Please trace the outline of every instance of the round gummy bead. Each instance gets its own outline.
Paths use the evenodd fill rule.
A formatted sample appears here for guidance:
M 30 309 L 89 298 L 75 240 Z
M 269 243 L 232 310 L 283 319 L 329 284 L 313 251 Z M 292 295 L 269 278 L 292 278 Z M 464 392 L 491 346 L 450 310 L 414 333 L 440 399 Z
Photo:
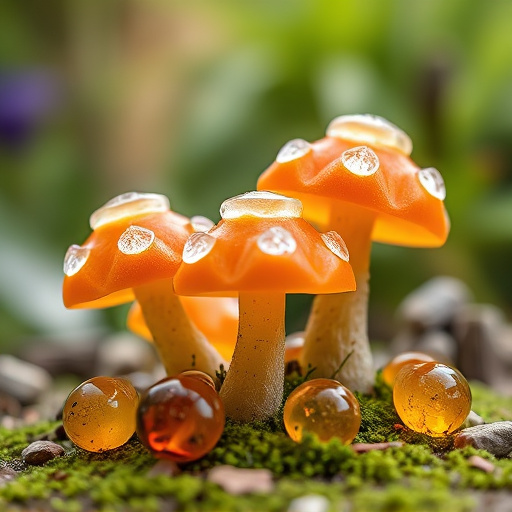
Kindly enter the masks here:
M 198 379 L 210 386 L 212 389 L 216 390 L 216 386 L 215 382 L 212 377 L 208 374 L 199 370 L 187 370 L 180 373 L 179 375 L 183 377 L 190 377 Z
M 404 352 L 396 356 L 383 368 L 382 375 L 384 382 L 392 388 L 395 380 L 398 373 L 404 366 L 418 364 L 426 362 L 432 362 L 435 360 L 430 356 L 420 352 Z
M 63 411 L 63 425 L 67 435 L 74 444 L 88 451 L 95 452 L 100 452 L 116 448 L 126 443 L 135 432 L 135 421 L 138 402 L 138 393 L 128 380 L 120 378 L 102 377 L 95 377 L 82 383 L 70 393 L 65 403 Z
M 446 365 L 435 362 L 428 362 L 416 365 L 410 365 L 401 369 L 396 378 L 393 389 L 393 399 L 396 411 L 406 426 L 415 431 L 434 437 L 439 437 L 451 434 L 461 426 L 467 417 L 471 409 L 471 392 L 467 381 L 459 371 Z
M 184 376 L 180 375 L 164 379 L 148 389 L 141 399 L 137 414 L 137 433 L 142 443 L 150 449 L 156 456 L 170 459 L 177 462 L 186 462 L 199 459 L 211 451 L 218 441 L 223 431 L 225 422 L 224 408 L 220 397 L 210 384 L 197 377 Z
M 326 442 L 333 438 L 338 438 L 343 444 L 350 444 L 358 433 L 361 422 L 361 417 L 359 403 L 356 397 L 345 386 L 334 380 L 321 378 L 304 382 L 292 392 L 285 403 L 284 412 L 284 423 L 289 436 L 295 441 L 299 442 L 305 433 L 314 434 L 321 442 Z

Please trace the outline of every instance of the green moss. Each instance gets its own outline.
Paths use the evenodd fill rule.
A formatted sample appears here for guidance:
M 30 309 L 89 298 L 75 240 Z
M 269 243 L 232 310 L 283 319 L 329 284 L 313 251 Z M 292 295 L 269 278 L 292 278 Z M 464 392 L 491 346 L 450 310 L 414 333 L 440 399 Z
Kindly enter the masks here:
M 71 443 L 65 441 L 66 456 L 52 461 L 41 467 L 30 467 L 11 483 L 0 488 L 0 509 L 38 507 L 59 511 L 101 510 L 106 512 L 124 510 L 158 512 L 165 504 L 183 511 L 195 510 L 214 511 L 262 510 L 275 511 L 286 509 L 292 499 L 308 494 L 320 494 L 328 498 L 334 510 L 348 507 L 355 512 L 368 510 L 383 511 L 411 511 L 448 510 L 459 512 L 471 510 L 474 504 L 467 496 L 467 489 L 479 490 L 512 489 L 512 460 L 497 460 L 487 453 L 470 448 L 450 451 L 450 443 L 431 442 L 426 436 L 418 436 L 403 428 L 393 409 L 389 388 L 378 380 L 374 397 L 360 396 L 362 423 L 356 442 L 374 442 L 400 439 L 409 441 L 404 447 L 359 454 L 335 440 L 323 445 L 310 435 L 300 444 L 295 443 L 285 434 L 280 416 L 256 425 L 240 425 L 229 421 L 216 448 L 203 459 L 183 466 L 183 474 L 172 478 L 161 476 L 148 478 L 147 473 L 156 461 L 147 450 L 134 438 L 124 447 L 102 454 L 93 454 L 72 447 Z M 245 468 L 268 468 L 275 477 L 276 487 L 273 493 L 232 497 L 204 478 L 208 469 L 222 463 Z M 0 429 L 0 458 L 15 466 L 23 447 L 45 432 L 53 431 L 57 423 L 46 423 L 14 431 Z M 487 419 L 510 419 L 512 415 L 512 400 L 499 397 L 484 387 L 474 386 L 474 410 Z M 469 465 L 468 458 L 475 453 L 490 460 L 498 469 L 489 475 Z M 296 376 L 287 381 L 285 397 L 302 379 Z

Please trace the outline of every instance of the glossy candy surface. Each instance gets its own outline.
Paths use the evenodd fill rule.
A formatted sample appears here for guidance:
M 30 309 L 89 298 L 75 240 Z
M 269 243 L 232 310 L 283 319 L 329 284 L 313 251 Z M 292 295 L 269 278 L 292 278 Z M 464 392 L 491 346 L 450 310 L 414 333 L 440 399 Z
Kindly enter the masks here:
M 185 376 L 181 375 L 164 379 L 154 385 L 142 396 L 137 414 L 137 433 L 140 439 L 156 456 L 173 460 L 177 462 L 185 462 L 199 459 L 213 449 L 222 434 L 225 422 L 224 407 L 218 395 L 208 382 L 196 377 Z
M 337 381 L 329 379 L 315 379 L 305 382 L 292 392 L 286 402 L 284 409 L 284 421 L 287 432 L 293 440 L 299 442 L 306 432 L 316 435 L 320 441 L 326 442 L 335 437 L 345 444 L 350 444 L 358 433 L 361 421 L 360 407 L 356 397 L 345 387 Z
M 451 434 L 461 426 L 467 417 L 471 409 L 471 392 L 467 381 L 459 371 L 446 365 L 434 361 L 402 368 L 396 377 L 393 389 L 393 398 L 396 411 L 406 426 L 415 431 L 435 437 L 439 437 Z
M 383 368 L 382 375 L 384 382 L 392 388 L 397 375 L 402 368 L 408 365 L 411 365 L 435 361 L 432 357 L 426 354 L 419 352 L 404 352 L 396 356 Z
M 95 377 L 84 382 L 71 392 L 65 403 L 63 413 L 63 425 L 68 436 L 74 444 L 88 451 L 99 452 L 114 449 L 126 443 L 135 432 L 135 421 L 138 402 L 138 395 L 135 389 L 129 381 L 121 378 Z

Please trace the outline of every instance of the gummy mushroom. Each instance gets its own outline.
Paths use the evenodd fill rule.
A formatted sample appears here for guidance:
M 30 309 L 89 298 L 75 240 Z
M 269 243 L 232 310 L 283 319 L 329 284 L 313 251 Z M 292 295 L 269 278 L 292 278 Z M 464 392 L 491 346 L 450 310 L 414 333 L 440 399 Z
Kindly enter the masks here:
M 229 361 L 232 357 L 236 341 L 238 329 L 238 300 L 233 297 L 189 297 L 181 296 L 180 301 L 186 313 L 195 326 L 200 330 L 219 353 L 225 361 Z M 153 337 L 146 323 L 139 303 L 135 302 L 130 309 L 127 320 L 127 325 L 130 330 L 148 341 L 153 341 Z
M 153 336 L 157 350 L 168 374 L 174 374 L 193 367 L 214 376 L 223 359 L 203 335 L 190 321 L 173 289 L 172 279 L 181 262 L 181 253 L 188 237 L 194 230 L 189 219 L 169 210 L 169 200 L 164 195 L 130 192 L 113 198 L 90 216 L 90 224 L 93 231 L 83 245 L 72 245 L 67 251 L 64 262 L 63 300 L 67 308 L 102 308 L 130 302 L 136 298 L 142 307 L 144 317 Z
M 337 233 L 331 232 L 322 235 L 302 218 L 302 205 L 298 200 L 266 192 L 249 192 L 225 201 L 221 207 L 221 221 L 206 233 L 194 233 L 184 246 L 183 261 L 174 279 L 176 292 L 182 295 L 229 295 L 237 291 L 239 295 L 239 320 L 238 337 L 232 361 L 220 393 L 225 405 L 227 415 L 235 420 L 246 422 L 268 418 L 278 410 L 283 394 L 285 341 L 284 322 L 286 293 L 335 293 L 355 289 L 355 281 L 344 242 Z
M 412 150 L 412 141 L 404 132 L 383 118 L 369 115 L 349 115 L 335 118 L 328 127 L 326 137 L 311 144 L 301 139 L 292 140 L 281 149 L 275 161 L 259 178 L 258 189 L 270 190 L 300 199 L 304 206 L 304 218 L 323 229 L 335 230 L 343 236 L 349 250 L 357 284 L 357 292 L 337 295 L 320 295 L 315 298 L 306 329 L 306 337 L 301 364 L 316 368 L 313 377 L 337 378 L 352 390 L 368 392 L 372 389 L 374 374 L 367 332 L 367 313 L 370 252 L 372 241 L 414 247 L 437 247 L 445 243 L 449 230 L 449 220 L 443 204 L 446 193 L 443 179 L 435 168 L 420 169 L 409 157 Z M 351 351 L 351 356 L 341 370 L 336 372 L 342 362 Z

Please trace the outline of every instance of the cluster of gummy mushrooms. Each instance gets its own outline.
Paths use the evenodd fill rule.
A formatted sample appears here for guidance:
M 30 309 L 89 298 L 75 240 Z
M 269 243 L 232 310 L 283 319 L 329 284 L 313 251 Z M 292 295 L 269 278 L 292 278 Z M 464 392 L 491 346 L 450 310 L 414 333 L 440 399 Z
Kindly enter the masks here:
M 374 361 L 366 333 L 371 241 L 414 247 L 440 247 L 449 235 L 449 221 L 444 205 L 446 190 L 440 173 L 435 168 L 419 168 L 409 157 L 413 146 L 406 133 L 382 118 L 368 115 L 339 116 L 330 123 L 325 137 L 312 143 L 297 138 L 284 145 L 273 164 L 260 176 L 256 190 L 227 199 L 221 206 L 219 224 L 200 216 L 189 218 L 171 211 L 167 197 L 150 193 L 125 193 L 109 201 L 90 216 L 91 236 L 81 245 L 72 245 L 65 255 L 63 297 L 67 308 L 103 308 L 133 302 L 128 319 L 129 329 L 153 344 L 163 367 L 161 378 L 141 371 L 146 355 L 136 352 L 130 375 L 123 377 L 107 375 L 89 378 L 70 393 L 62 410 L 63 435 L 84 451 L 103 452 L 120 447 L 135 435 L 157 457 L 180 463 L 198 460 L 210 452 L 223 434 L 226 418 L 233 423 L 256 424 L 279 416 L 290 438 L 299 444 L 306 436 L 313 436 L 323 443 L 335 438 L 345 445 L 352 444 L 361 426 L 360 397 L 373 394 L 376 378 L 389 389 L 402 429 L 435 438 L 453 437 L 455 447 L 472 445 L 502 456 L 512 453 L 512 421 L 485 425 L 472 409 L 471 389 L 463 375 L 495 385 L 512 358 L 502 346 L 508 332 L 501 314 L 491 307 L 474 305 L 465 284 L 451 278 L 436 278 L 406 298 L 399 310 L 403 327 L 393 343 L 395 357 Z M 285 298 L 287 293 L 315 294 L 305 331 L 285 336 Z M 282 406 L 284 383 L 292 374 L 299 383 Z M 112 359 L 123 360 L 123 346 Z M 122 373 L 122 365 L 104 372 Z M 93 356 L 76 354 L 82 363 Z

